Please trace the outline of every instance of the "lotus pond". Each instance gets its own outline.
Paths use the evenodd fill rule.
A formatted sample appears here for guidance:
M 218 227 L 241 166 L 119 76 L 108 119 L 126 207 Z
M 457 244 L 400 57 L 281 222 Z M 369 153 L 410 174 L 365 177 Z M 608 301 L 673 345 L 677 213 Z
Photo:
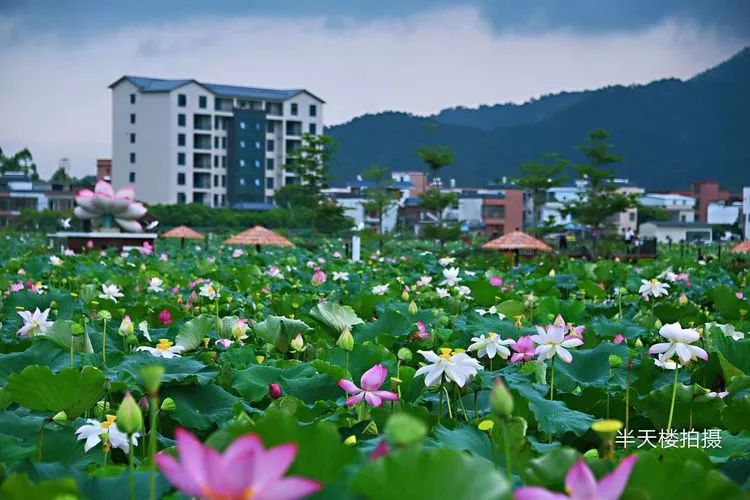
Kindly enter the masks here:
M 0 247 L 0 499 L 69 498 L 207 498 L 211 499 L 362 498 L 578 499 L 748 498 L 750 478 L 750 274 L 744 261 L 671 254 L 634 263 L 536 257 L 517 266 L 505 255 L 393 241 L 386 250 L 354 264 L 343 256 L 343 242 L 316 242 L 316 249 L 245 250 L 229 247 L 180 246 L 159 240 L 156 250 L 76 254 L 51 250 L 33 236 L 5 234 Z

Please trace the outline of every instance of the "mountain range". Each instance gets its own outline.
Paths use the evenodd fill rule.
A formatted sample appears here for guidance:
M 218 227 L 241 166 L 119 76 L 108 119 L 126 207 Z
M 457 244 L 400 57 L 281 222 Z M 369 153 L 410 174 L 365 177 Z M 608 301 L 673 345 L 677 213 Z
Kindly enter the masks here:
M 327 133 L 340 143 L 331 170 L 334 185 L 352 180 L 370 165 L 384 165 L 393 170 L 425 170 L 415 152 L 422 145 L 446 145 L 455 152 L 455 163 L 444 170 L 443 178 L 454 178 L 461 186 L 482 186 L 504 176 L 512 178 L 521 163 L 538 159 L 546 153 L 558 153 L 574 162 L 582 160 L 578 148 L 593 129 L 609 130 L 613 151 L 625 158 L 616 167 L 618 175 L 650 190 L 686 188 L 692 180 L 715 179 L 734 193 L 750 185 L 750 46 L 726 61 L 687 80 L 665 79 L 642 85 L 612 86 L 590 91 L 564 92 L 546 96 L 521 104 L 501 104 L 467 108 L 461 107 L 446 109 L 432 116 L 423 117 L 401 112 L 388 112 L 364 115 L 345 123 L 327 128 Z

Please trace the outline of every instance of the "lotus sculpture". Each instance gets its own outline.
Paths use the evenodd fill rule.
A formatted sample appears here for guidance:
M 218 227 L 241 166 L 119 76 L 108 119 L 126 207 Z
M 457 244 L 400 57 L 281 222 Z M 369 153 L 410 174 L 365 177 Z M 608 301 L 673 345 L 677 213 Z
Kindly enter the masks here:
M 141 203 L 134 201 L 135 193 L 132 188 L 125 188 L 115 191 L 109 182 L 101 180 L 96 183 L 94 191 L 86 189 L 79 191 L 75 198 L 77 205 L 74 210 L 74 215 L 83 220 L 90 220 L 94 228 L 114 228 L 115 224 L 127 232 L 142 232 L 143 228 L 138 220 L 146 214 L 147 210 Z

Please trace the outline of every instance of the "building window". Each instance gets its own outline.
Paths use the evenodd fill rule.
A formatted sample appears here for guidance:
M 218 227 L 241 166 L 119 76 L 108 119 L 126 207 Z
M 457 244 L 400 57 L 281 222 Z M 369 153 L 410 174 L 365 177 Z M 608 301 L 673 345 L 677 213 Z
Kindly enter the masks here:
M 178 142 L 178 146 L 185 146 L 186 144 L 186 136 L 184 133 L 180 133 L 179 135 L 178 133 L 178 139 L 177 144 Z
M 244 121 L 240 121 L 240 129 L 246 129 L 246 123 Z
M 295 115 L 294 116 L 298 115 L 298 107 L 297 103 L 291 103 L 290 108 L 291 115 Z
M 221 166 L 225 168 L 226 168 L 226 156 L 222 156 L 221 162 Z
M 180 204 L 185 204 L 186 202 L 186 197 L 185 193 L 181 192 L 178 192 L 177 195 L 177 203 Z
M 260 168 L 261 165 L 261 161 L 259 159 L 255 159 L 254 161 L 254 165 L 256 168 Z
M 260 150 L 261 148 L 261 143 L 258 141 L 256 141 L 255 144 L 255 148 L 256 150 Z
M 135 124 L 136 122 L 136 115 L 133 113 L 131 113 L 130 116 L 130 122 L 131 124 Z
M 483 207 L 483 218 L 501 219 L 505 219 L 505 206 L 501 205 L 488 205 Z
M 313 117 L 317 116 L 317 106 L 314 104 L 310 104 L 309 107 L 309 116 L 312 117 Z
M 185 107 L 187 102 L 187 98 L 185 94 L 178 94 L 178 106 L 181 107 Z
M 274 187 L 274 179 L 272 178 L 266 178 L 266 188 L 269 189 L 273 189 Z
M 239 181 L 240 186 L 245 186 L 245 180 L 244 178 L 240 178 Z
M 184 114 L 178 114 L 178 126 L 182 126 L 182 127 L 186 126 L 186 115 Z
M 131 133 L 130 136 L 130 143 L 133 144 L 136 142 L 136 135 L 135 133 Z
M 245 161 L 244 159 L 240 159 L 239 162 L 240 167 L 244 167 L 245 165 Z
M 222 187 L 226 187 L 226 177 L 227 176 L 223 175 L 221 177 L 221 185 Z
M 270 158 L 266 159 L 266 169 L 269 170 L 273 170 L 274 168 L 274 160 L 273 158 Z
M 214 148 L 217 149 L 220 147 L 220 138 L 218 137 L 214 137 Z
M 136 94 L 134 93 L 132 94 L 130 94 L 130 102 L 131 104 L 135 104 L 136 102 Z
M 219 177 L 218 175 L 214 175 L 213 178 L 213 185 L 214 187 L 218 187 L 219 185 Z
M 131 152 L 129 156 L 130 156 L 130 163 L 133 164 L 136 162 L 136 154 Z
M 246 144 L 244 140 L 241 140 L 240 143 L 240 148 L 244 149 L 246 146 Z
M 199 96 L 199 107 L 204 109 L 207 108 L 207 97 L 205 96 Z
M 255 124 L 255 130 L 258 131 L 259 131 L 261 127 L 260 128 L 260 124 L 261 123 L 257 122 Z
M 184 173 L 181 172 L 177 174 L 177 184 L 180 185 L 185 185 L 186 179 L 185 173 Z
M 313 135 L 317 134 L 317 128 L 315 123 L 310 123 L 308 129 L 309 127 L 309 134 Z
M 267 133 L 273 133 L 275 130 L 275 122 L 271 121 L 269 121 L 268 120 L 266 129 Z
M 135 183 L 136 181 L 136 173 L 134 172 L 130 172 L 129 175 L 129 182 L 131 183 Z
M 214 167 L 217 168 L 219 167 L 219 156 L 214 156 L 213 159 L 214 163 Z
M 267 151 L 269 152 L 273 152 L 275 144 L 274 145 L 274 140 L 268 140 L 267 143 Z
M 186 164 L 186 158 L 185 153 L 179 152 L 177 156 L 177 161 L 178 165 L 183 166 Z
M 221 147 L 224 149 L 228 148 L 227 147 L 227 139 L 226 137 L 222 137 L 221 140 Z

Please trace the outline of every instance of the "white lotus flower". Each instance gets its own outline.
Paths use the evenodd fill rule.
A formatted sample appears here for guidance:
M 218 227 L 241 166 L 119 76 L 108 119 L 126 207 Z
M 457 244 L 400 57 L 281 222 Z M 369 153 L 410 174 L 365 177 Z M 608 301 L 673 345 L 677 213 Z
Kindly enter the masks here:
M 53 255 L 49 257 L 49 261 L 51 265 L 57 267 L 61 267 L 63 264 L 63 260 L 58 257 L 59 256 Z
M 699 358 L 704 360 L 708 360 L 708 355 L 706 351 L 698 346 L 690 345 L 700 338 L 700 334 L 694 329 L 683 329 L 677 321 L 676 323 L 666 324 L 660 328 L 659 334 L 670 342 L 664 343 L 658 343 L 652 346 L 649 350 L 649 354 L 662 354 L 665 360 L 671 359 L 675 354 L 680 358 L 681 365 L 685 365 L 691 361 Z
M 500 320 L 504 320 L 506 316 L 502 313 L 498 311 L 496 306 L 492 306 L 488 309 L 483 309 L 479 308 L 474 310 L 481 316 L 484 316 L 488 314 L 493 315 L 497 315 Z
M 37 307 L 34 312 L 24 311 L 19 311 L 18 313 L 22 318 L 24 323 L 17 333 L 21 336 L 26 336 L 45 335 L 50 327 L 52 326 L 53 322 L 46 320 L 51 309 L 47 308 L 42 313 Z
M 452 268 L 443 269 L 442 273 L 445 279 L 441 284 L 444 284 L 448 286 L 454 286 L 458 284 L 461 280 L 458 276 L 461 268 L 450 267 Z
M 388 292 L 389 288 L 389 284 L 384 284 L 386 285 L 378 285 L 373 287 L 371 292 L 375 295 L 383 295 Z
M 464 387 L 471 377 L 477 374 L 478 370 L 484 369 L 477 360 L 462 352 L 454 354 L 451 348 L 440 348 L 441 353 L 439 356 L 435 353 L 431 351 L 418 351 L 425 359 L 429 363 L 419 368 L 414 376 L 425 375 L 425 385 L 429 387 L 438 383 L 444 374 L 447 380 L 455 382 L 460 387 Z
M 489 332 L 486 337 L 483 333 L 480 337 L 474 337 L 471 339 L 473 343 L 468 349 L 469 352 L 476 351 L 479 358 L 487 357 L 492 359 L 497 355 L 503 359 L 507 359 L 510 355 L 510 351 L 506 346 L 516 343 L 514 339 L 501 339 L 497 333 L 493 332 Z
M 565 362 L 568 363 L 572 362 L 572 355 L 567 349 L 579 346 L 583 344 L 582 340 L 578 338 L 573 338 L 565 339 L 566 330 L 566 326 L 548 325 L 546 329 L 536 325 L 538 334 L 531 336 L 531 340 L 537 345 L 535 352 L 538 356 L 538 360 L 552 359 L 556 354 Z
M 450 294 L 447 289 L 438 287 L 437 289 L 436 287 L 436 292 L 439 298 L 445 298 L 450 296 Z
M 203 284 L 200 288 L 199 295 L 208 298 L 209 300 L 213 300 L 220 296 L 218 290 L 213 287 L 211 282 Z
M 180 353 L 185 349 L 181 346 L 174 346 L 172 342 L 167 339 L 161 338 L 154 348 L 146 346 L 140 346 L 135 350 L 148 352 L 156 357 L 160 357 L 168 359 L 175 357 L 180 357 Z
M 468 286 L 457 286 L 456 289 L 459 295 L 459 296 L 464 297 L 470 298 L 471 290 Z
M 102 441 L 102 435 L 108 435 L 108 443 L 113 448 L 118 448 L 127 454 L 129 451 L 129 445 L 127 435 L 118 429 L 115 421 L 117 416 L 111 415 L 107 415 L 107 420 L 103 422 L 92 419 L 85 420 L 87 423 L 78 428 L 74 433 L 78 436 L 78 440 L 86 440 L 84 450 L 87 452 Z M 132 445 L 137 446 L 137 438 L 140 437 L 140 433 L 133 433 L 131 441 Z
M 99 298 L 112 301 L 117 303 L 117 298 L 120 298 L 124 296 L 116 285 L 106 285 L 102 284 L 102 292 L 99 296 Z
M 452 264 L 456 261 L 454 257 L 443 257 L 438 260 L 439 265 L 443 266 L 447 266 Z
M 333 275 L 332 277 L 333 281 L 349 281 L 349 273 L 347 272 L 343 272 L 333 271 Z
M 664 296 L 668 295 L 669 284 L 663 283 L 656 279 L 647 280 L 643 279 L 642 284 L 639 289 L 639 294 L 646 296 L 651 295 L 655 297 Z
M 664 356 L 664 354 L 659 354 L 657 358 L 654 360 L 654 364 L 658 367 L 668 370 L 676 370 L 677 366 L 676 362 Z
M 139 323 L 138 328 L 139 330 L 150 343 L 152 341 L 148 327 L 148 323 L 144 320 Z
M 432 281 L 432 277 L 428 276 L 422 276 L 416 281 L 415 286 L 418 287 L 423 287 L 428 286 L 430 285 Z
M 244 250 L 239 248 L 233 250 L 232 255 L 233 258 L 238 258 L 245 254 Z
M 161 287 L 164 283 L 165 282 L 161 279 L 157 277 L 153 277 L 149 282 L 148 291 L 155 292 L 155 293 L 162 292 L 165 290 Z

